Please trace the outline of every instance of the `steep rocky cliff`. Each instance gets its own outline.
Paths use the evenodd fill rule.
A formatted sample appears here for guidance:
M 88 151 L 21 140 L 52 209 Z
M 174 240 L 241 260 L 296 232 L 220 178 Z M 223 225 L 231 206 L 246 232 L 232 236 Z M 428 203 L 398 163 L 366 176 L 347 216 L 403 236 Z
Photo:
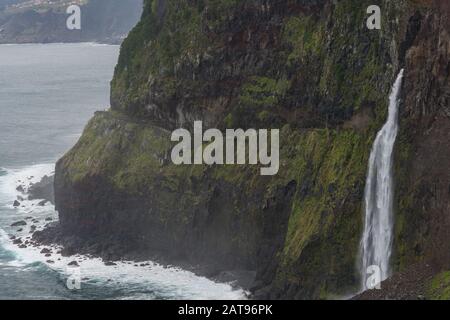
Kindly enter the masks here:
M 56 239 L 64 243 L 68 252 L 80 250 L 100 254 L 108 258 L 154 256 L 167 261 L 200 266 L 200 272 L 213 276 L 225 270 L 245 270 L 257 272 L 252 290 L 258 298 L 331 298 L 355 292 L 359 284 L 357 262 L 363 219 L 362 203 L 368 158 L 374 136 L 386 118 L 389 90 L 400 68 L 406 69 L 401 110 L 401 133 L 396 149 L 396 233 L 394 265 L 397 271 L 423 259 L 438 261 L 445 267 L 445 251 L 449 252 L 449 115 L 449 8 L 444 1 L 287 0 L 283 1 L 147 0 L 141 21 L 124 42 L 112 84 L 111 111 L 97 113 L 74 148 L 57 163 L 55 182 L 56 205 L 60 215 L 60 232 Z M 274 177 L 260 176 L 257 166 L 174 166 L 170 160 L 170 131 L 178 127 L 191 128 L 194 120 L 202 120 L 205 127 L 230 128 L 281 128 L 280 172 Z M 382 30 L 367 30 L 366 7 L 377 3 L 382 9 Z

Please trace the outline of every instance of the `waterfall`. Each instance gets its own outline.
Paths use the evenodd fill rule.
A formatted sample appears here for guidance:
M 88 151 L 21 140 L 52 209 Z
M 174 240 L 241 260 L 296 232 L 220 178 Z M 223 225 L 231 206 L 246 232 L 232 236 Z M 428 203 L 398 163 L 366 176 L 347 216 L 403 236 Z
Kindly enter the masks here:
M 366 285 L 369 276 L 375 275 L 375 278 L 370 278 L 371 288 L 388 278 L 390 274 L 390 259 L 392 250 L 393 234 L 393 154 L 394 146 L 398 131 L 398 113 L 399 99 L 403 75 L 403 70 L 401 70 L 392 88 L 389 101 L 388 119 L 382 128 L 378 133 L 371 151 L 365 189 L 365 219 L 364 230 L 361 242 L 361 253 L 362 261 L 361 265 L 362 287 L 363 291 L 367 289 Z M 376 273 L 378 269 L 378 279 Z

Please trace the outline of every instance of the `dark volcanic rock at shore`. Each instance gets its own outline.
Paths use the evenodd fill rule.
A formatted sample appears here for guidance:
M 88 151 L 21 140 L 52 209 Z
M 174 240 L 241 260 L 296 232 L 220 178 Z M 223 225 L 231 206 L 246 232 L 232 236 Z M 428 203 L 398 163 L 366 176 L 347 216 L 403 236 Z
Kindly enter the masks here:
M 44 176 L 41 181 L 34 184 L 31 184 L 28 190 L 28 200 L 36 200 L 45 199 L 38 204 L 43 206 L 48 201 L 54 204 L 55 201 L 54 196 L 54 176 Z
M 13 227 L 24 226 L 28 224 L 24 221 L 19 221 L 17 222 L 16 222 L 10 225 Z

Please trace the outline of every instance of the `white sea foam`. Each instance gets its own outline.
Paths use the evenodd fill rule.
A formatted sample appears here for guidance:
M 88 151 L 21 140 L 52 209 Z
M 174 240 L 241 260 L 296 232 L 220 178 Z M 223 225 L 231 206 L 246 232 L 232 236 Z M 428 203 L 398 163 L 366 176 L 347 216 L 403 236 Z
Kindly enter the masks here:
M 23 184 L 27 189 L 31 183 L 37 183 L 43 176 L 52 174 L 55 166 L 51 164 L 42 164 L 20 169 L 6 169 L 7 174 L 0 177 L 0 205 L 11 213 L 7 225 L 3 219 L 0 223 L 6 230 L 0 229 L 0 245 L 6 250 L 13 253 L 14 259 L 1 263 L 17 268 L 32 268 L 37 262 L 40 267 L 43 265 L 55 271 L 64 279 L 70 276 L 75 268 L 67 267 L 70 262 L 77 261 L 81 278 L 81 291 L 84 285 L 92 285 L 115 290 L 121 293 L 115 298 L 122 299 L 153 299 L 157 298 L 170 299 L 245 299 L 247 293 L 243 290 L 234 288 L 229 284 L 217 283 L 204 277 L 200 277 L 191 272 L 174 267 L 165 267 L 150 261 L 137 263 L 130 261 L 117 262 L 117 266 L 106 266 L 100 258 L 93 258 L 80 255 L 64 257 L 57 253 L 60 248 L 56 247 L 46 247 L 52 251 L 51 257 L 47 257 L 39 252 L 45 247 L 34 247 L 20 248 L 12 243 L 10 238 L 12 234 L 25 240 L 30 237 L 30 223 L 19 233 L 8 226 L 10 222 L 20 220 L 29 217 L 33 217 L 38 230 L 43 228 L 47 222 L 46 218 L 57 219 L 57 214 L 54 209 L 53 205 L 37 206 L 38 201 L 23 200 L 19 208 L 13 208 L 12 203 L 22 193 L 16 190 L 17 185 Z
M 28 189 L 31 184 L 39 182 L 45 175 L 52 175 L 54 172 L 54 164 L 38 164 L 27 167 L 11 169 L 3 168 L 1 170 L 7 173 L 0 177 L 0 199 L 3 203 L 8 200 L 13 200 L 17 199 L 17 196 L 22 196 L 21 192 L 16 190 L 17 186 L 21 185 Z
M 69 277 L 76 268 L 67 266 L 70 262 L 77 261 L 79 265 L 79 272 L 81 279 L 81 291 L 84 284 L 98 285 L 110 287 L 114 287 L 118 290 L 129 291 L 129 295 L 116 297 L 120 299 L 134 299 L 139 298 L 146 299 L 155 295 L 170 299 L 245 299 L 245 292 L 241 290 L 235 290 L 229 284 L 217 283 L 188 271 L 173 267 L 165 267 L 150 261 L 138 263 L 149 264 L 145 266 L 137 266 L 131 261 L 118 262 L 116 266 L 106 266 L 100 258 L 89 258 L 81 255 L 66 257 L 53 253 L 51 257 L 46 257 L 40 253 L 41 248 L 29 247 L 21 250 L 10 242 L 5 232 L 0 230 L 0 242 L 6 250 L 14 252 L 16 259 L 7 263 L 11 266 L 18 267 L 25 267 L 37 262 L 41 262 L 53 270 L 57 271 L 64 277 Z M 52 246 L 51 250 L 55 252 L 58 248 Z M 132 292 L 134 291 L 138 293 L 137 298 Z M 153 293 L 144 293 L 149 290 Z M 50 259 L 53 263 L 49 263 Z

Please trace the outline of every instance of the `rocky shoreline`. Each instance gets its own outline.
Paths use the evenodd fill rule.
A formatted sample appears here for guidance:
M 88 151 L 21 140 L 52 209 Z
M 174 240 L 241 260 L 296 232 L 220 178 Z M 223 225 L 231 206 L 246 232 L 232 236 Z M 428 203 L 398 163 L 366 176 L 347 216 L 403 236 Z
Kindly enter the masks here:
M 54 175 L 49 176 L 45 175 L 39 182 L 35 183 L 31 183 L 28 181 L 18 181 L 20 184 L 16 187 L 16 191 L 21 193 L 14 202 L 13 205 L 15 208 L 21 206 L 21 202 L 25 200 L 41 200 L 37 205 L 42 207 L 48 203 L 55 204 L 54 189 Z M 28 180 L 30 180 L 35 177 L 28 177 Z
M 203 276 L 216 282 L 229 283 L 235 288 L 241 288 L 247 291 L 252 291 L 255 285 L 256 272 L 245 270 L 233 270 L 217 272 L 217 270 L 214 266 L 202 265 L 193 265 L 188 262 L 178 259 L 169 257 L 163 253 L 157 254 L 148 251 L 134 250 L 130 250 L 126 248 L 119 242 L 106 244 L 102 241 L 95 239 L 88 240 L 72 236 L 66 236 L 57 222 L 50 223 L 41 231 L 33 232 L 31 244 L 37 246 L 52 246 L 56 245 L 61 248 L 59 253 L 63 256 L 71 256 L 80 255 L 88 257 L 97 257 L 103 259 L 105 265 L 113 266 L 120 261 L 130 261 L 136 266 L 144 267 L 148 265 L 148 260 L 164 266 L 174 266 L 194 273 L 199 276 Z
M 10 242 L 20 249 L 32 247 L 38 250 L 45 257 L 48 264 L 54 264 L 56 260 L 55 255 L 71 258 L 67 266 L 76 267 L 83 261 L 94 258 L 101 258 L 105 266 L 115 267 L 119 262 L 125 262 L 136 267 L 150 267 L 149 261 L 168 267 L 174 266 L 220 283 L 228 283 L 235 289 L 250 291 L 254 283 L 255 273 L 250 271 L 240 270 L 233 270 L 216 273 L 214 269 L 204 265 L 196 266 L 181 260 L 167 258 L 164 254 L 158 254 L 126 248 L 119 242 L 108 242 L 101 239 L 93 239 L 89 241 L 73 236 L 68 236 L 62 232 L 59 222 L 49 217 L 41 221 L 31 215 L 22 220 L 18 220 L 10 225 L 15 231 L 9 235 Z M 35 200 L 40 202 L 36 206 L 43 206 L 47 204 L 53 204 L 54 198 L 53 186 L 54 176 L 45 175 L 39 182 L 26 184 L 26 181 L 18 181 L 21 183 L 15 188 L 22 194 L 18 200 Z M 30 176 L 28 180 L 34 178 Z M 17 207 L 21 206 L 20 202 Z

